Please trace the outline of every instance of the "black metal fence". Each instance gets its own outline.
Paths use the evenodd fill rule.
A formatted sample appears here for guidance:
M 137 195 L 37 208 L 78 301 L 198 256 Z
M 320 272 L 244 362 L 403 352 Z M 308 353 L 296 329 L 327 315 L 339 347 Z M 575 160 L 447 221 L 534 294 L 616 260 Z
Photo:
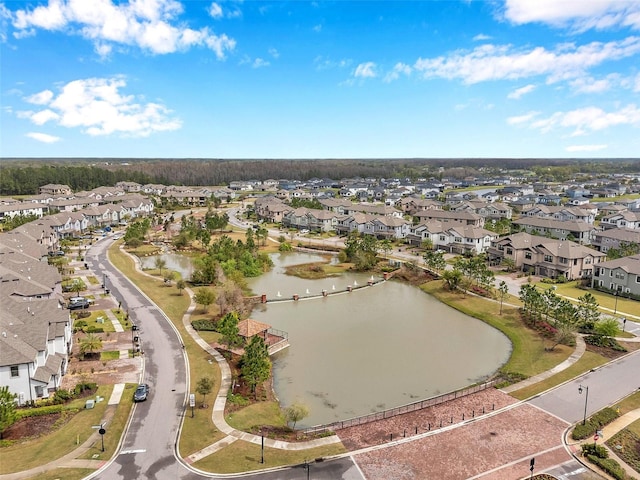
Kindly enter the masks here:
M 342 429 L 382 420 L 403 414 L 408 413 L 437 405 L 493 387 L 496 383 L 496 379 L 481 384 L 447 393 L 387 410 L 345 420 L 312 427 L 302 430 L 304 434 L 314 434 Z

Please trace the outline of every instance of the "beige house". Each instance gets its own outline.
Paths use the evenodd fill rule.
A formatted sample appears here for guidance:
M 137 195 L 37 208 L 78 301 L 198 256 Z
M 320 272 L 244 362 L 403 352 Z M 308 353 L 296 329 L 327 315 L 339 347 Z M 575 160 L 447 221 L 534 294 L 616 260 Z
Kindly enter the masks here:
M 519 270 L 539 276 L 550 278 L 556 278 L 562 276 L 569 280 L 591 278 L 594 273 L 594 265 L 606 259 L 606 254 L 571 241 L 545 238 L 522 232 L 517 234 L 509 235 L 496 240 L 488 250 L 489 261 L 494 264 L 499 264 L 505 259 L 510 259 Z

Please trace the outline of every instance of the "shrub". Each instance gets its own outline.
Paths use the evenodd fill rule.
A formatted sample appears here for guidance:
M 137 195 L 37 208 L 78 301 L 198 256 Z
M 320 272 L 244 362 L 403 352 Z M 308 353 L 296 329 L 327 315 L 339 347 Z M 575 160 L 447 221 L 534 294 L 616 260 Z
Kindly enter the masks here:
M 606 336 L 600 335 L 590 335 L 585 337 L 584 336 L 585 343 L 595 346 L 612 349 L 616 351 L 625 352 L 628 350 L 618 343 L 614 338 Z
M 74 391 L 74 395 L 79 395 L 87 391 L 93 391 L 97 389 L 97 384 L 93 382 L 81 382 L 76 385 Z
M 80 311 L 75 314 L 77 319 L 86 318 L 87 318 L 91 316 L 91 313 L 87 311 Z
M 86 333 L 102 333 L 104 332 L 104 328 L 102 327 L 91 326 L 86 329 Z
M 575 440 L 580 440 L 588 437 L 596 433 L 597 430 L 615 420 L 620 415 L 612 408 L 606 407 L 589 418 L 585 425 L 577 424 L 572 433 L 572 438 Z
M 217 331 L 217 325 L 215 321 L 211 320 L 196 320 L 191 323 L 191 324 L 193 328 L 197 331 Z
M 53 414 L 60 413 L 64 410 L 65 406 L 58 404 L 60 405 L 52 405 L 34 408 L 17 409 L 16 412 L 18 420 L 23 418 L 40 416 Z
M 582 452 L 583 456 L 587 456 L 592 455 L 602 459 L 608 458 L 608 452 L 606 448 L 602 445 L 597 445 L 599 444 L 595 443 L 587 443 L 582 445 Z
M 65 389 L 60 389 L 55 392 L 55 393 L 53 397 L 54 403 L 64 403 L 71 399 L 72 397 L 72 393 Z
M 228 391 L 227 398 L 228 402 L 231 404 L 239 406 L 246 406 L 250 404 L 250 401 L 241 395 L 237 394 L 234 394 L 230 391 Z
M 607 458 L 600 458 L 594 455 L 586 455 L 589 461 L 600 467 L 604 471 L 611 476 L 617 480 L 627 480 L 627 476 L 623 468 L 619 465 L 617 461 Z

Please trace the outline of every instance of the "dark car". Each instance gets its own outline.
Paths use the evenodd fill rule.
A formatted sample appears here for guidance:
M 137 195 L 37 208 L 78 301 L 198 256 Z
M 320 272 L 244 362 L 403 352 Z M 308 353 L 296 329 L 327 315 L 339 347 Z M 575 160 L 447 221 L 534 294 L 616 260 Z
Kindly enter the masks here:
M 134 402 L 139 402 L 147 400 L 148 395 L 149 393 L 149 389 L 150 389 L 148 384 L 139 384 L 134 394 Z

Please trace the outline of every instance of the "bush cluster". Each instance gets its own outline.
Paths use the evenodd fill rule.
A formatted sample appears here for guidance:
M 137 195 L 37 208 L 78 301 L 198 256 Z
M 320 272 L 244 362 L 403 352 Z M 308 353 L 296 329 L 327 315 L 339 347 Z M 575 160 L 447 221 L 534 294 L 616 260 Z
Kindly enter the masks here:
M 623 352 L 627 352 L 627 349 L 618 343 L 614 338 L 606 336 L 600 335 L 589 335 L 584 338 L 586 344 L 600 347 L 614 349 L 612 350 Z
M 194 320 L 191 324 L 193 328 L 197 331 L 212 331 L 217 332 L 217 322 L 211 320 L 207 320 L 203 319 L 201 320 Z
M 580 440 L 588 437 L 596 433 L 596 431 L 615 420 L 619 415 L 617 411 L 610 407 L 606 407 L 589 418 L 585 424 L 579 423 L 574 429 L 572 433 L 572 438 L 575 440 Z
M 626 480 L 629 478 L 624 470 L 617 461 L 607 458 L 601 458 L 595 455 L 586 455 L 589 461 L 601 468 L 603 471 L 617 480 Z

